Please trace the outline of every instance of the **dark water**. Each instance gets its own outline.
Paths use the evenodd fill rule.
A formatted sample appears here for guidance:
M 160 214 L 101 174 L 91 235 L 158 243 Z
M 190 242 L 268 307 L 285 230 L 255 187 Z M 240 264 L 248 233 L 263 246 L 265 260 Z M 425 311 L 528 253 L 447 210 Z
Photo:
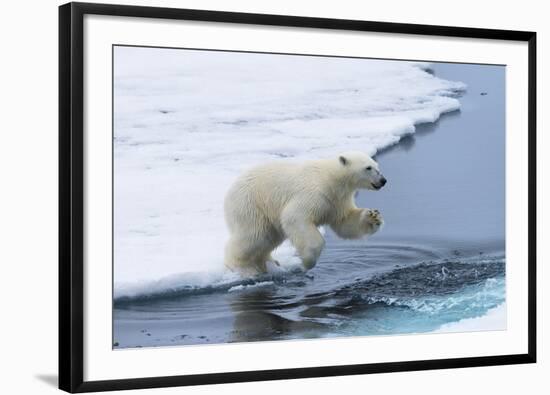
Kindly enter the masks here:
M 461 99 L 461 110 L 444 115 L 437 123 L 418 126 L 416 133 L 405 138 L 397 145 L 380 154 L 377 158 L 388 181 L 387 187 L 376 193 L 363 193 L 358 200 L 362 204 L 380 208 L 389 226 L 379 235 L 378 240 L 396 238 L 408 239 L 412 237 L 432 240 L 436 236 L 455 242 L 477 243 L 481 240 L 504 242 L 505 232 L 505 90 L 505 68 L 501 66 L 490 66 L 447 64 L 434 64 L 434 74 L 443 78 L 465 82 L 469 86 Z
M 114 301 L 114 343 L 117 348 L 343 336 L 415 333 L 435 330 L 443 324 L 482 315 L 505 300 L 504 141 L 504 67 L 451 64 L 434 64 L 434 73 L 442 78 L 466 82 L 469 90 L 461 97 L 462 111 L 444 115 L 437 123 L 418 126 L 416 133 L 403 139 L 399 144 L 380 153 L 377 158 L 389 184 L 380 192 L 362 192 L 357 196 L 358 206 L 381 209 L 387 226 L 367 241 L 342 241 L 329 232 L 325 249 L 316 267 L 306 274 L 288 274 L 245 281 L 219 283 L 205 288 L 183 287 L 153 298 Z

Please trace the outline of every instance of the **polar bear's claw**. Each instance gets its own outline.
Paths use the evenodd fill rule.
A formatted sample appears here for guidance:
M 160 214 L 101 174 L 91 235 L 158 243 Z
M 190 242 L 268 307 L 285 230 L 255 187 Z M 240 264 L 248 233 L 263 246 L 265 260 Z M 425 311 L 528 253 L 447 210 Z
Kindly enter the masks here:
M 379 210 L 375 209 L 368 209 L 367 212 L 368 221 L 377 226 L 380 226 L 383 222 L 383 220 Z
M 271 263 L 279 267 L 281 266 L 279 262 L 277 260 L 273 259 L 269 259 L 267 262 L 267 263 Z

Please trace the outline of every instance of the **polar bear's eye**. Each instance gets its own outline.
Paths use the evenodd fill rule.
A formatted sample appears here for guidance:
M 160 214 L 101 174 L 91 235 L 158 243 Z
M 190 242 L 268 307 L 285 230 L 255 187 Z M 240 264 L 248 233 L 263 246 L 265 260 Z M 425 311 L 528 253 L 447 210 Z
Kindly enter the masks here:
M 372 168 L 373 167 L 369 166 L 367 167 L 366 168 L 367 172 L 368 171 L 372 170 Z

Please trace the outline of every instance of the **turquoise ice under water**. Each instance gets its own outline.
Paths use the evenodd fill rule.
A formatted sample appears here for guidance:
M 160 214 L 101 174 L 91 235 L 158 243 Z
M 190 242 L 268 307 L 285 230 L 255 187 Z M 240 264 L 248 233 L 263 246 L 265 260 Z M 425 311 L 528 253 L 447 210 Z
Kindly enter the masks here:
M 428 275 L 427 279 L 431 284 L 437 283 L 437 292 L 431 293 L 421 290 L 419 295 L 413 291 L 405 296 L 370 296 L 366 298 L 367 303 L 371 306 L 365 314 L 359 314 L 356 321 L 343 331 L 348 334 L 361 333 L 372 335 L 415 333 L 430 332 L 439 328 L 444 324 L 456 322 L 464 319 L 482 317 L 487 311 L 500 305 L 505 302 L 505 290 L 504 261 L 500 259 L 494 259 L 481 264 L 472 264 L 448 263 L 428 265 L 421 265 L 408 270 Z M 457 290 L 452 290 L 457 283 L 461 283 Z M 485 277 L 490 271 L 491 277 Z M 500 329 L 505 329 L 505 323 Z M 397 272 L 397 276 L 404 274 Z

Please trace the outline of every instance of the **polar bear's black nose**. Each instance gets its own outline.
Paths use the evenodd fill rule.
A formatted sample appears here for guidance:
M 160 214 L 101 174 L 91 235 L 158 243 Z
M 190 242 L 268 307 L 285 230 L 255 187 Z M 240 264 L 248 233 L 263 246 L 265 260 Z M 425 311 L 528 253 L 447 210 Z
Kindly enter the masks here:
M 380 185 L 383 186 L 386 184 L 387 180 L 386 181 L 385 177 L 382 177 L 380 180 Z

